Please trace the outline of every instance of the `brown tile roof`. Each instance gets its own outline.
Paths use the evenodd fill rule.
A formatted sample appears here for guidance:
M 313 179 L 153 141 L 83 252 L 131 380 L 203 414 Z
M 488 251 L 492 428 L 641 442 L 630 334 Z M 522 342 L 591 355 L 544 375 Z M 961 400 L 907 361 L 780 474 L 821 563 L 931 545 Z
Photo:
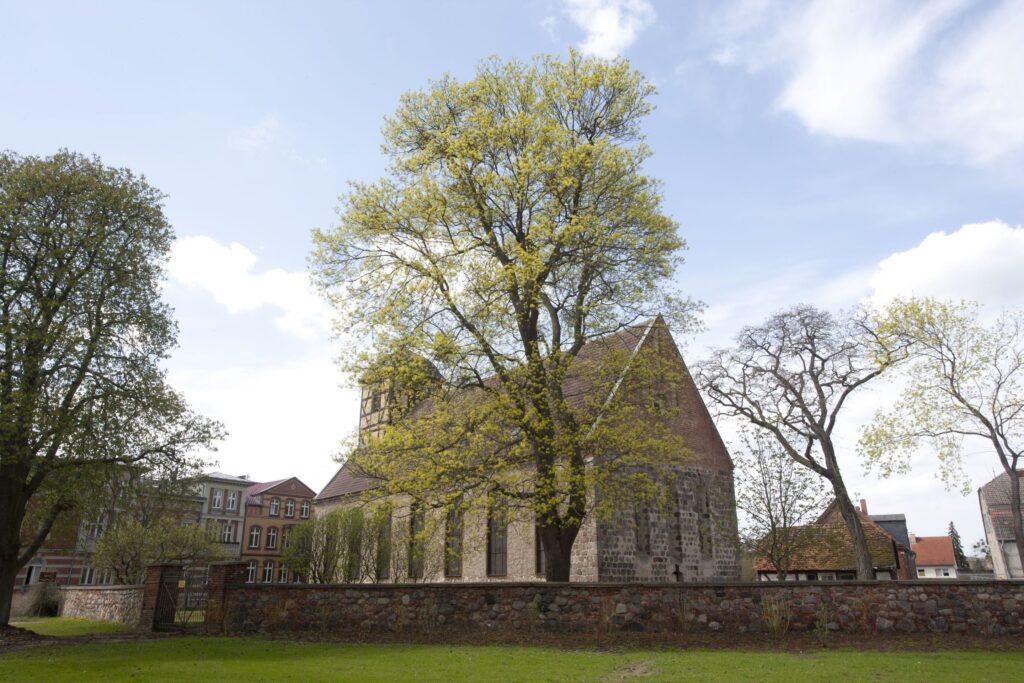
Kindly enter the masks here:
M 349 462 L 345 462 L 333 477 L 314 499 L 320 501 L 340 496 L 362 492 L 374 488 L 378 485 L 378 481 L 358 474 L 354 465 Z
M 853 571 L 856 565 L 853 554 L 852 539 L 834 500 L 814 524 L 795 528 L 800 533 L 796 537 L 800 549 L 791 560 L 789 571 Z M 901 543 L 858 509 L 858 515 L 861 519 L 874 568 L 895 568 L 898 563 L 894 546 L 903 547 Z M 776 571 L 766 556 L 756 558 L 754 565 L 756 571 L 772 572 Z
M 589 363 L 597 363 L 617 353 L 622 353 L 624 363 L 640 344 L 649 330 L 659 318 L 653 318 L 640 324 L 629 326 L 608 335 L 587 342 L 581 349 L 576 358 L 577 368 L 583 368 Z M 350 494 L 359 493 L 375 488 L 378 484 L 378 480 L 360 475 L 353 464 L 346 462 L 316 497 L 317 501 Z M 563 394 L 571 408 L 582 408 L 587 404 L 588 393 L 593 390 L 592 384 L 586 376 L 586 370 L 575 370 L 571 367 L 563 381 Z M 430 410 L 430 400 L 426 399 L 414 408 L 414 415 Z M 472 387 L 466 390 L 467 396 L 480 389 Z
M 982 486 L 979 490 L 980 495 L 983 497 L 989 506 L 1010 506 L 1010 475 L 1004 472 Z M 1024 502 L 1024 480 L 1022 480 L 1020 495 L 1022 502 Z M 1018 472 L 1018 478 L 1024 479 L 1024 472 Z
M 849 533 L 845 525 L 826 523 L 795 528 L 798 533 L 796 537 L 800 548 L 790 562 L 789 571 L 853 571 L 856 565 Z M 877 568 L 888 568 L 895 567 L 897 563 L 892 543 L 893 538 L 877 527 L 865 525 L 865 532 L 873 566 Z M 755 560 L 754 567 L 756 571 L 772 572 L 776 570 L 767 558 L 762 556 Z
M 1007 505 L 1006 509 L 990 509 L 989 512 L 992 526 L 999 541 L 1013 541 L 1015 537 L 1013 526 L 1012 512 Z
M 952 540 L 949 536 L 938 536 L 924 537 L 918 536 L 912 545 L 912 549 L 916 555 L 916 566 L 952 566 L 956 564 Z

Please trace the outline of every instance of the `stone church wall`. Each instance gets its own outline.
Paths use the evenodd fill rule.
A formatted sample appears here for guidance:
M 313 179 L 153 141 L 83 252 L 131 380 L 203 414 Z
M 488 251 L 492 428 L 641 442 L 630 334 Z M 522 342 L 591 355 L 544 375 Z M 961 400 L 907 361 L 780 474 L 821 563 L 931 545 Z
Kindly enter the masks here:
M 727 470 L 699 468 L 678 468 L 675 472 L 675 484 L 666 506 L 658 508 L 650 505 L 625 509 L 597 525 L 598 580 L 605 582 L 675 582 L 734 581 L 739 579 L 737 528 L 732 473 Z

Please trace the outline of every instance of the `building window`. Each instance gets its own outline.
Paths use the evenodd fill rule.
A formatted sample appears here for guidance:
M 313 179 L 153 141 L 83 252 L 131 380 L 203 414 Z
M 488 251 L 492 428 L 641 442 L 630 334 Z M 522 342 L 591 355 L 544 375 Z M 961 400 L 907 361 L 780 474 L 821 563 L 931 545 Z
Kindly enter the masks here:
M 950 570 L 944 567 L 941 571 L 943 577 L 950 577 Z
M 837 576 L 838 580 L 846 581 L 847 580 L 852 581 L 856 579 L 856 574 L 853 572 L 840 572 Z
M 488 510 L 487 525 L 487 566 L 486 570 L 488 576 L 505 576 L 507 572 L 507 521 L 505 512 L 496 505 L 492 505 Z
M 221 541 L 226 544 L 234 542 L 234 527 L 232 524 L 224 522 L 221 526 Z
M 221 509 L 223 500 L 223 491 L 220 489 L 212 489 L 212 509 Z
M 247 576 L 246 583 L 255 583 L 256 579 L 257 568 L 257 564 L 256 560 L 251 560 L 248 564 L 247 572 Z
M 303 501 L 301 505 L 301 511 L 300 516 L 305 519 L 309 517 L 310 507 L 310 503 L 307 501 Z
M 538 575 L 546 575 L 546 555 L 541 536 L 539 525 L 535 524 L 535 573 Z
M 282 530 L 282 549 L 288 549 L 290 545 L 290 538 L 292 527 L 290 526 L 285 526 Z
M 254 526 L 250 530 L 249 548 L 257 548 L 260 546 L 261 534 L 261 530 L 259 526 Z
M 276 549 L 277 545 L 277 541 L 278 531 L 276 527 L 271 527 L 267 529 L 267 536 L 266 549 Z
M 917 573 L 919 577 L 925 577 L 926 573 L 924 568 L 917 568 Z
M 263 579 L 262 579 L 264 583 L 271 583 L 273 580 L 273 575 L 275 566 L 273 561 L 266 561 L 263 566 Z
M 280 502 L 278 498 L 273 498 L 270 503 L 269 508 L 269 514 L 272 516 L 278 516 L 280 511 Z
M 285 516 L 290 517 L 294 517 L 295 507 L 295 503 L 293 499 L 288 499 L 285 504 Z
M 287 566 L 282 565 L 279 570 L 279 583 L 287 583 L 289 574 Z
M 817 573 L 807 573 L 806 576 L 806 580 L 809 581 L 818 581 L 818 577 L 819 578 Z
M 462 572 L 463 536 L 463 511 L 458 505 L 454 505 L 448 510 L 446 522 L 445 539 L 445 577 L 460 577 Z
M 235 511 L 237 508 L 237 491 L 232 491 L 227 492 L 227 504 L 226 509 L 230 511 Z
M 423 543 L 424 514 L 422 510 L 415 506 L 410 510 L 408 553 L 408 579 L 418 579 L 423 577 L 424 567 L 424 541 Z
M 374 390 L 371 395 L 371 412 L 378 412 L 381 408 L 381 392 L 378 390 Z
M 93 567 L 87 566 L 88 567 L 83 567 L 82 572 L 80 579 L 80 584 L 85 585 L 93 585 L 95 578 L 95 572 Z

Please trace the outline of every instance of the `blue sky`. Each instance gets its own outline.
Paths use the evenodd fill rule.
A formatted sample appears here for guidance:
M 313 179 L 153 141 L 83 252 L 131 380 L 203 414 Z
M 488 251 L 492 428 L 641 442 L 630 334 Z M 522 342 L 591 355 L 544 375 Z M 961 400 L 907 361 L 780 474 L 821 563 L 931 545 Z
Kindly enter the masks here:
M 654 153 L 647 170 L 665 183 L 665 206 L 691 247 L 679 276 L 683 289 L 708 303 L 706 333 L 686 343 L 689 361 L 777 309 L 803 300 L 833 308 L 904 293 L 977 298 L 993 309 L 1019 305 L 1024 283 L 1024 48 L 1024 2 L 660 2 L 644 0 L 528 0 L 520 2 L 196 3 L 1 3 L 0 146 L 27 154 L 50 154 L 60 146 L 100 155 L 107 164 L 130 166 L 168 194 L 166 210 L 180 237 L 171 258 L 166 294 L 181 323 L 181 346 L 170 365 L 171 378 L 200 409 L 223 420 L 232 434 L 217 454 L 221 469 L 266 480 L 295 474 L 318 490 L 336 467 L 330 454 L 356 423 L 354 395 L 333 368 L 328 312 L 309 289 L 305 271 L 310 229 L 332 225 L 337 199 L 348 181 L 375 179 L 383 170 L 378 130 L 403 93 L 445 73 L 467 77 L 486 55 L 525 58 L 544 51 L 563 55 L 570 44 L 602 57 L 625 56 L 658 85 L 657 109 L 644 126 Z M 844 468 L 876 512 L 905 511 L 919 534 L 941 533 L 952 518 L 971 540 L 981 535 L 976 499 L 943 490 L 927 453 L 916 460 L 912 476 L 888 483 L 865 475 L 851 452 Z M 849 435 L 888 394 L 884 388 L 853 410 Z M 992 474 L 992 462 L 982 453 L 967 467 L 975 486 Z

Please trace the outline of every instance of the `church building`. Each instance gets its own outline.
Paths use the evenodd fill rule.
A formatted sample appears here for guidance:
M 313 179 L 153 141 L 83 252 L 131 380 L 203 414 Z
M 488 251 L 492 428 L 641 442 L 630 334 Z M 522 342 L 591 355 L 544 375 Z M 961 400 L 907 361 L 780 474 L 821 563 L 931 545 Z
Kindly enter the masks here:
M 681 582 L 740 580 L 739 553 L 732 461 L 665 322 L 659 317 L 640 325 L 627 327 L 614 334 L 591 341 L 579 352 L 580 359 L 613 347 L 633 358 L 640 349 L 655 350 L 677 368 L 667 392 L 676 409 L 669 428 L 685 445 L 686 458 L 662 466 L 654 475 L 669 483 L 670 493 L 659 506 L 624 506 L 605 519 L 586 518 L 572 549 L 571 580 L 585 582 Z M 436 520 L 436 539 L 430 541 L 419 559 L 393 552 L 375 575 L 391 582 L 428 581 L 533 581 L 544 579 L 544 555 L 533 520 L 494 520 L 485 511 L 469 512 L 455 524 L 445 519 Z M 314 499 L 315 515 L 359 505 L 372 496 L 377 482 L 363 475 L 347 461 Z M 362 388 L 360 438 L 387 428 L 388 396 Z M 391 544 L 400 548 L 410 533 L 422 528 L 423 520 L 412 514 L 406 501 L 393 500 Z M 458 545 L 457 555 L 445 550 Z M 629 372 L 628 362 L 622 372 Z

